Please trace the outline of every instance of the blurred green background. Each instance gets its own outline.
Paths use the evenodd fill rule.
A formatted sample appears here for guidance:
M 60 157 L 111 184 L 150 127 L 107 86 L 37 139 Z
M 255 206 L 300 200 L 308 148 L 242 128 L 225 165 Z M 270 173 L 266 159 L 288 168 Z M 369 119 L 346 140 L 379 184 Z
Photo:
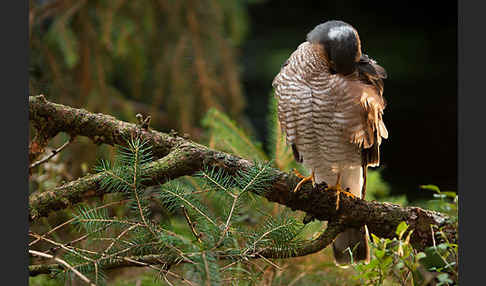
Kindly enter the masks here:
M 268 142 L 267 121 L 272 80 L 285 60 L 314 26 L 327 20 L 339 19 L 356 26 L 361 38 L 363 50 L 387 70 L 389 77 L 385 82 L 385 97 L 388 103 L 384 118 L 391 137 L 382 146 L 382 176 L 390 184 L 392 195 L 406 194 L 411 201 L 431 194 L 420 191 L 419 185 L 432 183 L 445 190 L 457 190 L 457 35 L 457 6 L 455 1 L 428 2 L 424 1 L 338 1 L 192 0 L 146 0 L 140 1 L 118 0 L 97 1 L 91 0 L 31 0 L 29 15 L 30 63 L 29 72 L 30 94 L 42 93 L 52 101 L 112 115 L 122 120 L 134 122 L 136 113 L 152 116 L 151 127 L 163 131 L 175 130 L 190 134 L 192 139 L 202 142 L 207 138 L 200 122 L 208 110 L 214 107 L 224 112 L 266 146 Z M 81 139 L 62 155 L 68 169 L 67 179 L 81 175 L 100 155 L 96 146 L 87 146 Z M 64 138 L 58 138 L 59 146 Z

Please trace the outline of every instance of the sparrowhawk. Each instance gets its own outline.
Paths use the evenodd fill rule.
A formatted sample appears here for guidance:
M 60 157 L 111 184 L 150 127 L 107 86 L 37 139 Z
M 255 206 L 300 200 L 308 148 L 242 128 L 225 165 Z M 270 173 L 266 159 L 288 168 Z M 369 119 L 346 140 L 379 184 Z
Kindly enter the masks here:
M 347 191 L 357 197 L 365 199 L 367 166 L 378 166 L 380 161 L 379 147 L 383 139 L 389 136 L 382 118 L 385 102 L 383 95 L 383 81 L 387 76 L 384 68 L 378 65 L 376 61 L 361 53 L 361 43 L 356 29 L 344 22 L 333 20 L 320 24 L 307 34 L 307 40 L 299 45 L 284 64 L 272 83 L 278 100 L 278 117 L 282 130 L 286 135 L 286 141 L 292 148 L 295 159 L 309 169 L 311 175 L 302 179 L 294 191 L 298 190 L 305 181 L 312 180 L 314 185 L 324 182 L 331 186 L 327 188 L 339 191 Z M 338 264 L 348 264 L 352 261 L 348 250 L 353 250 L 353 261 L 364 260 L 369 262 L 369 250 L 366 225 L 358 229 L 347 229 L 337 237 L 333 244 L 334 256 Z

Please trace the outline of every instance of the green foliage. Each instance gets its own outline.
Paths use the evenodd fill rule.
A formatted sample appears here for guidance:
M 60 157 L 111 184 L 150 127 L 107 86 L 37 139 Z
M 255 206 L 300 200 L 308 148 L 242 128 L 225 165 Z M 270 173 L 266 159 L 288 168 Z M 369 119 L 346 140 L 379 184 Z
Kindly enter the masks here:
M 100 231 L 105 229 L 111 226 L 115 223 L 123 223 L 120 221 L 109 220 L 107 209 L 90 209 L 82 205 L 78 209 L 78 213 L 79 213 L 76 217 L 74 224 L 78 226 L 78 231 L 80 232 L 85 231 L 89 233 L 100 233 Z
M 251 253 L 259 249 L 268 248 L 278 250 L 283 256 L 292 254 L 294 252 L 295 248 L 301 245 L 303 241 L 299 236 L 302 232 L 304 225 L 293 217 L 287 212 L 285 212 L 276 217 L 268 216 L 267 217 L 260 228 L 252 231 L 248 231 L 248 240 L 247 247 L 243 253 Z
M 397 226 L 396 233 L 397 237 L 392 239 L 379 238 L 371 233 L 372 238 L 371 247 L 372 258 L 369 264 L 360 263 L 355 267 L 359 274 L 356 278 L 360 281 L 361 285 L 430 285 L 434 280 L 435 285 L 456 285 L 458 277 L 457 261 L 458 257 L 458 245 L 449 242 L 443 230 L 431 226 L 431 230 L 434 234 L 434 245 L 425 249 L 420 252 L 414 249 L 409 241 L 413 231 L 407 231 L 409 227 L 404 221 Z M 452 215 L 453 219 L 457 221 L 457 199 L 455 199 L 447 209 L 455 209 L 456 213 Z M 435 186 L 429 185 L 424 188 L 432 190 L 438 194 L 441 194 L 440 189 Z M 455 194 L 450 191 L 449 196 L 456 198 Z M 435 246 L 435 241 L 440 242 Z
M 441 191 L 439 187 L 434 185 L 421 185 L 421 189 L 430 191 L 434 192 L 433 199 L 426 202 L 426 207 L 430 209 L 436 210 L 448 214 L 453 216 L 451 217 L 457 217 L 458 196 L 455 192 L 449 191 Z
M 246 169 L 240 170 L 238 172 L 235 179 L 240 188 L 242 193 L 251 192 L 255 193 L 259 195 L 263 195 L 271 184 L 275 179 L 278 174 L 274 173 L 270 167 L 270 163 L 265 164 L 257 162 L 254 162 L 254 167 Z
M 274 162 L 274 167 L 275 167 L 283 171 L 289 171 L 295 168 L 299 170 L 302 174 L 307 172 L 302 166 L 302 165 L 295 162 L 291 148 L 287 145 L 286 140 L 281 128 L 278 120 L 277 109 L 277 100 L 273 93 L 270 96 L 269 112 L 268 114 L 267 123 L 269 134 L 269 149 L 270 157 Z
M 225 114 L 217 109 L 210 109 L 202 121 L 203 127 L 208 128 L 210 138 L 209 143 L 209 147 L 234 154 L 244 158 L 262 161 L 268 159 L 261 146 L 261 143 L 257 142 Z
M 223 1 L 219 0 L 93 1 L 44 1 L 30 0 L 29 5 L 29 50 L 29 95 L 45 94 L 49 100 L 111 115 L 128 122 L 136 122 L 135 114 L 151 115 L 150 126 L 158 130 L 168 131 L 173 129 L 183 134 L 187 133 L 194 139 L 199 140 L 201 133 L 201 119 L 210 108 L 216 108 L 230 114 L 238 122 L 243 122 L 243 112 L 246 104 L 240 80 L 241 69 L 237 57 L 238 49 L 246 38 L 248 26 L 247 14 L 249 2 L 258 2 L 245 0 Z M 64 152 L 69 154 L 69 161 L 72 166 L 68 169 L 71 177 L 83 176 L 82 166 L 93 166 L 98 158 L 96 151 L 103 148 L 92 144 L 74 145 Z
M 235 56 L 237 47 L 241 45 L 246 36 L 248 27 L 247 12 L 248 2 L 244 0 L 232 1 L 208 0 L 162 0 L 158 1 L 74 1 L 55 5 L 45 1 L 31 1 L 29 35 L 32 60 L 30 78 L 31 94 L 45 93 L 52 99 L 59 99 L 63 102 L 73 102 L 86 108 L 116 115 L 123 119 L 131 119 L 139 111 L 152 114 L 152 125 L 164 129 L 174 129 L 195 135 L 201 118 L 209 108 L 216 107 L 229 113 L 237 119 L 241 116 L 245 103 L 241 90 L 238 67 Z
M 160 279 L 157 279 L 156 275 L 151 272 L 148 272 L 141 275 L 126 277 L 117 277 L 117 279 L 109 285 L 118 286 L 131 286 L 135 285 L 146 286 L 159 286 L 164 285 L 162 286 L 169 285 L 166 282 Z
M 67 263 L 100 285 L 106 282 L 105 266 L 120 260 L 143 255 L 164 255 L 160 258 L 167 267 L 185 261 L 183 278 L 199 284 L 221 285 L 223 280 L 236 275 L 241 279 L 255 279 L 253 270 L 245 263 L 249 259 L 253 259 L 258 252 L 269 249 L 280 252 L 284 255 L 291 252 L 303 239 L 299 236 L 305 227 L 287 212 L 274 216 L 266 214 L 264 210 L 253 209 L 264 219 L 262 224 L 254 225 L 247 223 L 249 201 L 261 203 L 261 199 L 253 194 L 261 194 L 267 190 L 275 178 L 275 174 L 269 163 L 264 164 L 255 161 L 253 165 L 232 175 L 215 167 L 207 166 L 197 174 L 192 185 L 183 179 L 169 181 L 149 193 L 144 185 L 146 163 L 152 160 L 151 149 L 147 143 L 137 138 L 130 138 L 126 147 L 117 146 L 116 162 L 101 161 L 96 170 L 100 172 L 101 186 L 121 195 L 132 210 L 121 217 L 114 217 L 105 205 L 89 206 L 85 204 L 80 206 L 72 222 L 87 241 L 83 246 L 66 245 L 67 252 L 61 256 Z M 171 215 L 168 220 L 157 222 L 152 219 L 151 205 L 153 201 Z M 69 281 L 76 276 L 69 270 L 60 270 L 56 275 L 60 280 Z M 165 279 L 172 279 L 157 262 L 154 266 Z M 224 200 L 226 204 L 215 204 L 213 193 L 218 195 L 217 203 Z M 224 263 L 236 265 L 222 271 Z M 220 261 L 220 257 L 227 257 L 226 261 Z M 186 221 L 186 225 L 180 225 L 181 220 Z
M 29 286 L 62 286 L 64 285 L 61 281 L 53 279 L 47 275 L 43 274 L 44 275 L 40 275 L 33 277 L 29 277 Z
M 382 170 L 380 169 L 376 170 L 368 169 L 367 179 L 366 194 L 366 199 L 369 200 L 385 201 L 387 202 L 399 204 L 403 206 L 409 204 L 405 195 L 395 196 L 390 196 L 390 185 L 383 179 L 381 174 Z

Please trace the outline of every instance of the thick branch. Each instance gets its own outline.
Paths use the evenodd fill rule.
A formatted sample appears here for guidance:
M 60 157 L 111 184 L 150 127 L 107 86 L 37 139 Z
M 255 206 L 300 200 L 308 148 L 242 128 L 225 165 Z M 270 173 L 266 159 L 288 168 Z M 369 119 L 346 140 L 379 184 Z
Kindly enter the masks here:
M 51 138 L 55 136 L 60 132 L 64 132 L 70 134 L 72 138 L 76 135 L 86 136 L 91 139 L 96 143 L 103 143 L 111 145 L 126 145 L 126 139 L 133 135 L 138 133 L 153 146 L 153 150 L 155 158 L 160 158 L 168 154 L 170 150 L 185 141 L 183 138 L 172 136 L 152 130 L 147 130 L 139 128 L 137 124 L 125 122 L 118 120 L 112 116 L 101 114 L 95 114 L 83 109 L 77 109 L 47 101 L 43 95 L 37 96 L 29 96 L 29 119 L 34 125 L 38 129 L 45 133 L 44 136 Z
M 86 111 L 48 102 L 42 97 L 29 97 L 29 108 L 30 120 L 34 121 L 35 126 L 39 126 L 52 137 L 59 132 L 67 132 L 73 136 L 78 135 L 86 136 L 100 143 L 125 145 L 127 137 L 135 133 L 152 144 L 155 156 L 161 158 L 149 164 L 148 174 L 152 179 L 151 185 L 186 175 L 191 175 L 200 170 L 204 165 L 217 166 L 223 168 L 230 173 L 234 173 L 238 170 L 248 168 L 252 163 L 247 160 L 222 152 L 217 151 L 183 138 L 140 128 L 136 125 L 117 120 L 111 116 L 90 113 Z M 340 197 L 340 210 L 336 211 L 336 193 L 313 190 L 310 184 L 305 184 L 297 193 L 291 192 L 298 180 L 296 176 L 274 169 L 277 177 L 272 186 L 262 195 L 270 201 L 285 205 L 293 210 L 300 210 L 312 215 L 319 220 L 339 221 L 347 227 L 356 227 L 366 224 L 370 231 L 380 237 L 394 237 L 397 225 L 404 220 L 414 231 L 410 242 L 419 250 L 432 244 L 432 235 L 430 225 L 443 227 L 451 242 L 457 242 L 455 226 L 448 221 L 448 217 L 439 213 L 415 207 L 402 207 L 393 204 L 374 202 L 350 198 L 342 193 Z M 32 194 L 29 199 L 29 220 L 34 221 L 40 217 L 48 215 L 49 211 L 62 209 L 80 201 L 87 196 L 102 195 L 107 191 L 100 188 L 99 181 L 101 174 L 86 176 L 50 191 Z

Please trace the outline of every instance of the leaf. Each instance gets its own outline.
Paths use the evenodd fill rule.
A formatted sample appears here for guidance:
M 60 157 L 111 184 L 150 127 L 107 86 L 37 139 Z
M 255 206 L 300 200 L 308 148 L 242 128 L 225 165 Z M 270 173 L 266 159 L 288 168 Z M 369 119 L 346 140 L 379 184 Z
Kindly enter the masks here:
M 420 187 L 421 189 L 430 190 L 438 193 L 442 193 L 441 192 L 438 186 L 430 184 L 426 185 L 421 185 Z
M 442 243 L 438 245 L 437 246 L 438 250 L 443 251 L 447 250 L 448 246 L 448 244 L 446 243 Z
M 417 260 L 420 260 L 426 257 L 426 254 L 423 252 L 418 252 L 416 256 Z
M 449 191 L 445 191 L 441 193 L 445 195 L 446 195 L 446 196 L 454 199 L 457 195 L 455 192 Z
M 375 253 L 374 251 L 376 257 L 380 259 L 384 256 L 385 252 L 385 250 L 377 249 L 376 248 Z
M 397 226 L 396 232 L 395 232 L 398 236 L 401 239 L 404 233 L 408 228 L 407 222 L 403 221 Z
M 446 273 L 442 273 L 436 276 L 438 277 L 436 277 L 439 281 L 440 282 L 436 285 L 443 285 L 445 284 L 452 283 L 454 282 L 450 279 L 448 274 Z
M 434 199 L 435 198 L 439 198 L 442 199 L 446 198 L 446 195 L 445 195 L 441 193 L 439 194 L 433 194 Z
M 372 233 L 371 234 L 373 241 L 374 244 L 377 245 L 380 243 L 380 238 Z

